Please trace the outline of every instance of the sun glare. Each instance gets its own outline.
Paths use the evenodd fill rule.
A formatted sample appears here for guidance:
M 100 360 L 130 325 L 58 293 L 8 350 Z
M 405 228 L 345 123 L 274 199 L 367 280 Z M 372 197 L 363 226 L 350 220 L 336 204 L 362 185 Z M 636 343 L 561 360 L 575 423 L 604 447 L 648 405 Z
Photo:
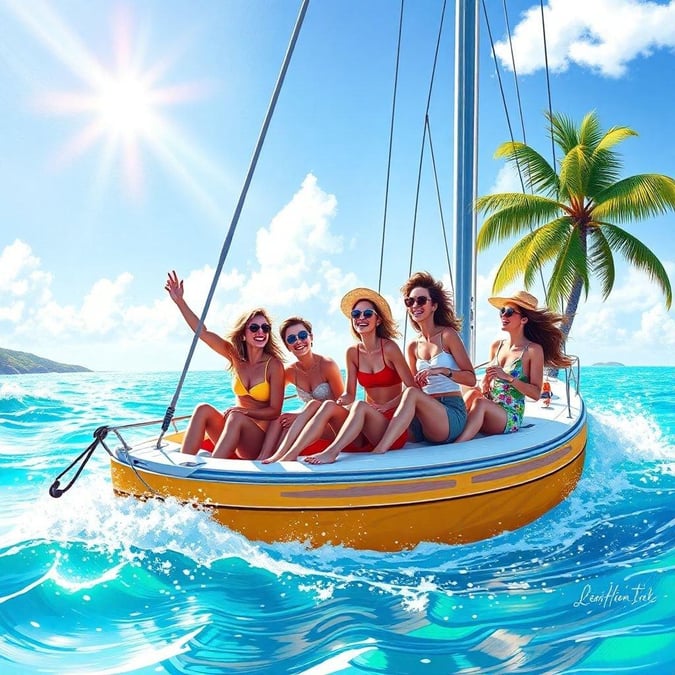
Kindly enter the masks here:
M 106 86 L 102 87 L 96 98 L 95 107 L 100 117 L 101 124 L 109 133 L 139 140 L 145 136 L 152 133 L 152 123 L 154 115 L 151 92 L 140 79 L 133 76 L 124 76 L 117 79 L 111 80 Z

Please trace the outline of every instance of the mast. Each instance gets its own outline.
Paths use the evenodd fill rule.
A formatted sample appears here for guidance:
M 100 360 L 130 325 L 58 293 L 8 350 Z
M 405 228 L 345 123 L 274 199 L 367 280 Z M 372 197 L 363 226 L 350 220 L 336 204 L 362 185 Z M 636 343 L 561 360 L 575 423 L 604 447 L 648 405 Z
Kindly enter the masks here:
M 455 47 L 454 137 L 453 233 L 455 281 L 454 285 L 456 314 L 464 319 L 460 335 L 473 362 L 475 362 L 475 327 L 476 257 L 475 249 L 476 229 L 476 218 L 473 206 L 477 195 L 477 163 L 476 159 L 478 135 L 478 0 L 456 0 Z

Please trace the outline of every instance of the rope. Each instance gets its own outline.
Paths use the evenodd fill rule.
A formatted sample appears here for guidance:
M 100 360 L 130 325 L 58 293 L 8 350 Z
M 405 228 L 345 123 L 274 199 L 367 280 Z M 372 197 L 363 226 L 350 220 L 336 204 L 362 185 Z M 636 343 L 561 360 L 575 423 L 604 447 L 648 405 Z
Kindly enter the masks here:
M 229 251 L 234 234 L 266 135 L 290 61 L 310 0 L 303 0 L 289 43 L 261 129 L 249 166 L 246 176 L 221 252 L 220 256 L 202 313 L 195 329 L 193 339 L 174 395 L 163 420 L 161 433 L 157 441 L 157 445 L 159 449 L 163 436 L 168 428 L 174 412 L 197 344 L 226 258 Z
M 388 206 L 389 187 L 391 170 L 394 125 L 396 105 L 401 45 L 404 5 L 404 0 L 401 0 L 398 37 L 397 44 L 396 61 L 390 127 L 388 157 L 383 220 L 381 247 L 378 282 L 377 290 L 381 293 L 385 241 Z
M 60 473 L 49 488 L 49 493 L 52 498 L 60 498 L 63 494 L 69 490 L 78 478 L 98 445 L 104 441 L 109 429 L 107 426 L 101 426 L 96 429 L 93 435 L 95 440 L 64 470 Z M 60 479 L 72 469 L 81 460 L 82 460 L 78 470 L 70 481 L 64 488 L 60 488 Z

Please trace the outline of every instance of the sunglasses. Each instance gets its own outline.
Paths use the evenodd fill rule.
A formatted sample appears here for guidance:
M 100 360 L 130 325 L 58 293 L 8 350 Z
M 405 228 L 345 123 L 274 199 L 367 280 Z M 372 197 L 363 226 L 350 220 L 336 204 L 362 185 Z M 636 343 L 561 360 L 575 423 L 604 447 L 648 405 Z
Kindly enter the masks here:
M 518 314 L 522 316 L 522 313 L 516 310 L 511 307 L 502 307 L 499 311 L 500 316 L 508 318 L 512 316 L 514 314 Z
M 298 340 L 304 341 L 308 339 L 309 335 L 308 331 L 304 330 L 300 330 L 297 334 L 293 334 L 287 335 L 285 339 L 288 345 L 292 345 Z
M 253 324 L 248 325 L 248 330 L 252 333 L 258 333 L 261 329 L 264 334 L 269 334 L 271 330 L 270 324 L 266 323 L 259 324 L 255 323 L 251 323 Z
M 356 320 L 360 319 L 363 314 L 364 319 L 369 319 L 373 317 L 373 316 L 377 314 L 375 310 L 371 309 L 362 310 L 355 309 L 351 311 L 351 317 Z
M 418 296 L 416 297 L 408 297 L 404 298 L 404 303 L 406 307 L 410 308 L 416 305 L 420 307 L 425 305 L 432 300 L 427 296 Z

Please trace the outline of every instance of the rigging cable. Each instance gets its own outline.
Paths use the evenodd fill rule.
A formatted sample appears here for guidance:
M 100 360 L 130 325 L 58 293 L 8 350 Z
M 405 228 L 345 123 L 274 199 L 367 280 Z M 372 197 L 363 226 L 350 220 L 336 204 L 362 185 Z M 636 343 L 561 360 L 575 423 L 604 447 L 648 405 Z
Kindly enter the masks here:
M 173 398 L 165 414 L 162 424 L 162 431 L 156 443 L 159 449 L 163 435 L 167 430 L 175 412 L 175 408 L 208 312 L 226 258 L 229 251 L 236 228 L 265 138 L 290 61 L 310 0 L 302 0 L 302 2 L 283 62 L 278 76 L 249 166 L 241 192 L 224 242 L 211 286 L 198 323 L 195 329 L 193 339 Z
M 545 63 L 546 80 L 547 84 L 548 102 L 549 115 L 552 119 L 552 103 L 549 70 L 548 55 L 545 22 L 543 0 L 540 0 L 540 5 L 542 25 L 543 40 Z M 552 121 L 550 130 L 551 134 L 551 141 L 554 173 L 557 170 L 557 164 L 553 132 Z
M 385 191 L 383 221 L 380 260 L 377 291 L 381 292 L 383 268 L 385 239 L 388 208 L 388 202 L 392 155 L 394 126 L 397 94 L 398 80 L 401 46 L 403 17 L 404 11 L 404 0 L 401 0 L 397 46 L 393 96 L 392 103 L 388 156 L 387 171 Z
M 448 0 L 444 0 L 442 9 L 431 75 L 429 85 L 424 121 L 424 128 L 421 145 L 420 156 L 418 166 L 418 172 L 412 231 L 410 249 L 410 254 L 408 276 L 412 275 L 413 257 L 419 200 L 425 141 L 427 136 L 429 113 L 438 58 L 446 8 Z M 452 281 L 452 273 L 450 277 Z
M 502 80 L 495 49 L 489 17 L 486 6 L 485 0 L 482 0 L 482 5 L 489 37 L 495 67 L 510 138 L 512 145 L 515 141 L 507 104 Z M 517 79 L 515 61 L 512 44 L 512 38 L 505 0 L 504 3 L 504 9 L 507 32 L 511 55 L 520 113 L 521 125 L 523 133 L 523 143 L 526 144 L 524 121 Z M 521 186 L 522 192 L 525 193 L 525 184 L 519 159 L 515 156 L 516 167 Z M 546 285 L 544 277 L 542 265 L 538 265 L 539 274 L 544 294 L 546 294 Z M 548 75 L 548 64 L 546 70 L 547 78 L 547 83 L 549 80 Z M 529 231 L 533 231 L 532 225 L 529 223 Z M 550 84 L 549 86 L 549 107 L 550 105 Z M 546 56 L 546 64 L 549 63 Z M 555 159 L 554 161 L 554 171 L 555 169 Z

